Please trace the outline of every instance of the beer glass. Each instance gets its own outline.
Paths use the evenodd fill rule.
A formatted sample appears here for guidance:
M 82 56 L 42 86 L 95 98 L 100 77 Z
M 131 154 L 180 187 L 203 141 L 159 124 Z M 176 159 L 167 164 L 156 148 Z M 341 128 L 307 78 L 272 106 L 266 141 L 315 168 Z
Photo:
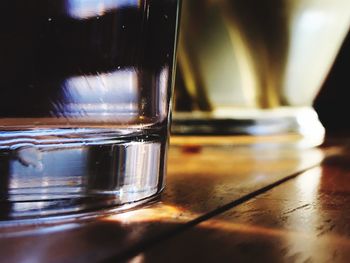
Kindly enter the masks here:
M 221 134 L 262 136 L 285 135 L 293 139 L 292 145 L 309 147 L 319 145 L 323 140 L 325 131 L 317 116 L 312 104 L 333 62 L 349 28 L 350 20 L 350 1 L 345 0 L 193 0 L 184 1 L 180 38 L 175 109 L 172 131 L 178 134 Z
M 36 1 L 15 0 L 3 2 L 0 29 L 0 172 L 1 220 L 43 218 L 59 215 L 63 218 L 92 213 L 101 209 L 122 209 L 139 204 L 157 195 L 163 189 L 169 124 L 169 103 L 171 98 L 179 4 L 179 0 L 42 0 Z

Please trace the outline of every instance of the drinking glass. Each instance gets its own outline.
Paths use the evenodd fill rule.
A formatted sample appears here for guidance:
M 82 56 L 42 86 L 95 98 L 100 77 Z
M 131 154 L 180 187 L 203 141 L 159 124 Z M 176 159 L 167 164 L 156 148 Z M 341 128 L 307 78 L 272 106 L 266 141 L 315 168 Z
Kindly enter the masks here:
M 180 38 L 175 108 L 172 131 L 178 134 L 203 134 L 248 135 L 275 138 L 274 135 L 285 135 L 293 139 L 291 145 L 309 147 L 319 145 L 323 141 L 325 131 L 312 105 L 346 35 L 350 22 L 350 1 L 345 0 L 193 0 L 184 1 Z
M 14 0 L 3 2 L 0 20 L 0 199 L 1 206 L 0 220 L 47 218 L 59 215 L 61 219 L 90 214 L 102 209 L 124 209 L 146 201 L 158 194 L 164 186 L 164 176 L 169 124 L 169 106 L 172 90 L 179 4 L 179 0 L 41 0 L 37 1 Z

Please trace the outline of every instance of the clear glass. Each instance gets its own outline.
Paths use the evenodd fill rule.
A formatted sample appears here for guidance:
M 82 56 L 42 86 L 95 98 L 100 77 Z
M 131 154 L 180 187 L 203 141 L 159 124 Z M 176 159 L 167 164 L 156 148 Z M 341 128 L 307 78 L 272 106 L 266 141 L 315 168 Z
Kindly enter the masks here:
M 313 102 L 336 56 L 349 28 L 350 20 L 350 1 L 346 0 L 216 0 L 209 1 L 189 0 L 184 2 L 180 38 L 175 108 L 172 132 L 180 134 L 244 134 L 262 136 L 277 135 L 291 135 L 297 137 L 296 144 L 310 147 L 320 144 L 324 137 L 324 129 L 312 107 Z
M 1 201 L 0 220 L 43 218 L 53 215 L 67 217 L 102 209 L 115 208 L 120 209 L 141 203 L 157 195 L 163 189 L 169 124 L 169 103 L 171 98 L 179 4 L 179 0 L 44 0 L 38 1 L 14 0 L 1 3 L 2 13 L 0 20 L 0 192 Z

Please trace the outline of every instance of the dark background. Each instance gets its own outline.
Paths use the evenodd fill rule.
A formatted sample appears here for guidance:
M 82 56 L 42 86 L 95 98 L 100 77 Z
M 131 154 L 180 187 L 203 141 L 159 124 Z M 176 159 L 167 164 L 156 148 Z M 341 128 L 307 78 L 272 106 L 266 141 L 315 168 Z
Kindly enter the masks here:
M 333 66 L 323 86 L 314 103 L 314 106 L 319 115 L 321 121 L 325 127 L 328 134 L 346 133 L 350 135 L 350 32 L 349 32 Z

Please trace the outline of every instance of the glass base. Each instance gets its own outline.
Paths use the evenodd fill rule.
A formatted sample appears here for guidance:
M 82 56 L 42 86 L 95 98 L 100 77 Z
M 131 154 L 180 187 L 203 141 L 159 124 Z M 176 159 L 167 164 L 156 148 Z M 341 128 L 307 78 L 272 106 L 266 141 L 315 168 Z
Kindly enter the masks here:
M 222 110 L 210 113 L 200 112 L 190 112 L 192 113 L 178 112 L 174 113 L 171 130 L 173 135 L 243 135 L 265 137 L 270 137 L 272 143 L 275 135 L 298 138 L 289 145 L 300 147 L 314 147 L 323 143 L 325 134 L 325 130 L 323 126 L 320 122 L 317 114 L 313 108 L 309 107 L 294 108 L 288 107 L 270 110 Z
M 140 204 L 157 195 L 163 189 L 164 164 L 166 141 L 161 135 L 155 133 L 123 135 L 117 131 L 101 129 L 59 129 L 55 130 L 23 131 L 1 131 L 0 158 L 0 225 L 16 220 L 24 220 L 28 222 L 33 218 L 47 220 L 51 217 L 59 217 L 63 219 L 85 215 L 108 209 L 121 210 Z

